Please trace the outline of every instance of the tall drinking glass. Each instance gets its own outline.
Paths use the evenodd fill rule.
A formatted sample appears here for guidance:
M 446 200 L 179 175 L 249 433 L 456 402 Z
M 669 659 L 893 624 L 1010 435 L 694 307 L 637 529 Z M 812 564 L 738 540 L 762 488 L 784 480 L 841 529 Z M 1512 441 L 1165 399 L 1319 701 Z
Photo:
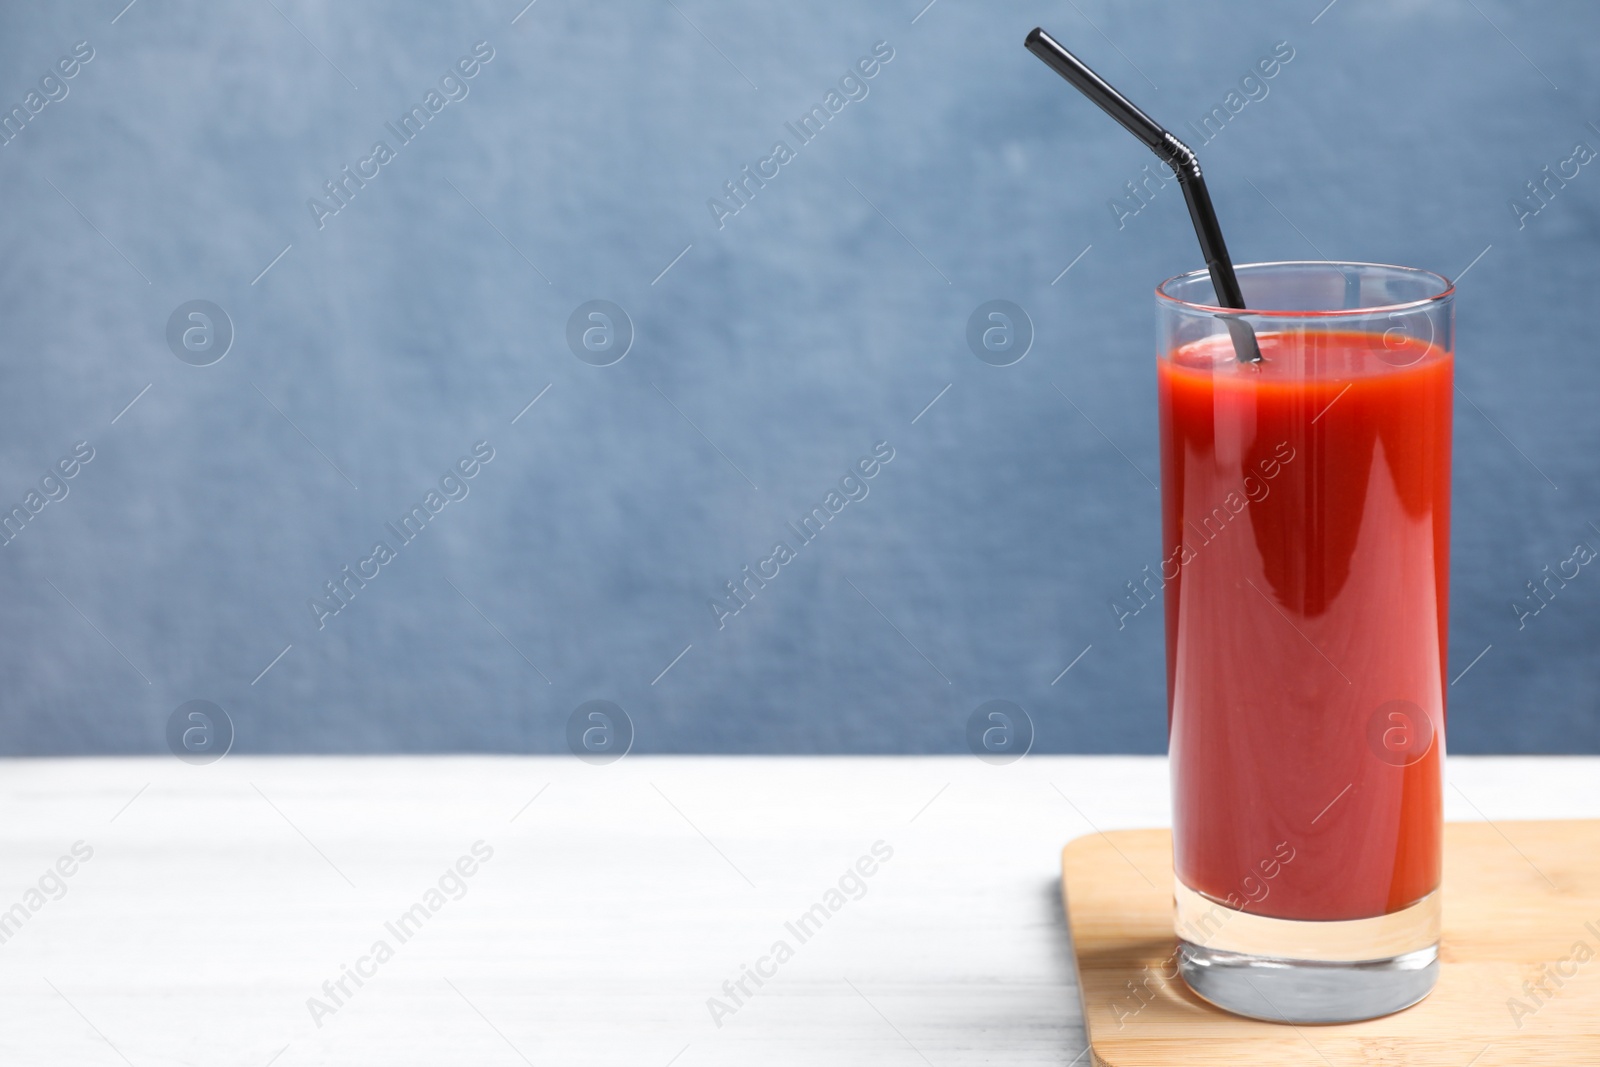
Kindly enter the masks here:
M 1247 313 L 1219 308 L 1206 271 L 1172 278 L 1157 288 L 1165 605 L 1179 969 L 1195 993 L 1230 1012 L 1276 1021 L 1333 1022 L 1375 1017 L 1405 1008 L 1426 996 L 1436 980 L 1440 918 L 1441 775 L 1444 744 L 1453 345 L 1453 284 L 1437 274 L 1410 268 L 1361 263 L 1289 262 L 1239 266 Z M 1243 319 L 1255 332 L 1263 360 L 1241 362 L 1224 319 Z

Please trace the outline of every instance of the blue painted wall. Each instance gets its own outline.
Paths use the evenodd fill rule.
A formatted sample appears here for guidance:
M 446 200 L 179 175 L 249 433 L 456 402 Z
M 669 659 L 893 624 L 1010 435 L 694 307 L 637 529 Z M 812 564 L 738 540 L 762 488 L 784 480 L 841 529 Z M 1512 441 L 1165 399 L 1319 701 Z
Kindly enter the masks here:
M 1570 163 L 1578 141 L 1600 150 L 1600 15 L 1592 4 L 1438 0 L 1199 4 L 735 4 L 701 0 L 480 5 L 109 2 L 0 13 L 0 106 L 23 108 L 0 152 L 1 502 L 16 506 L 81 441 L 94 453 L 0 552 L 4 753 L 161 752 L 167 716 L 187 699 L 215 700 L 237 725 L 236 751 L 562 750 L 568 713 L 593 697 L 628 709 L 640 752 L 961 752 L 966 717 L 983 699 L 1010 698 L 1031 712 L 1042 751 L 1161 751 L 1165 740 L 1160 617 L 1146 610 L 1119 629 L 1109 601 L 1158 554 L 1151 286 L 1198 259 L 1176 186 L 1154 189 L 1136 214 L 1108 205 L 1151 159 L 1020 47 L 1041 22 L 1200 149 L 1237 259 L 1351 257 L 1461 272 L 1452 677 L 1485 651 L 1451 690 L 1454 752 L 1600 751 L 1600 572 L 1586 566 L 1536 615 L 1517 617 L 1526 584 L 1600 538 L 1600 429 L 1593 318 L 1600 247 L 1600 163 Z M 893 456 L 746 607 L 722 622 L 708 604 L 877 447 Z M 996 297 L 1024 306 L 1037 332 L 1027 357 L 1007 368 L 980 362 L 964 340 L 973 309 Z M 566 340 L 573 310 L 596 298 L 624 308 L 634 333 L 625 359 L 577 358 Z M 222 360 L 213 347 L 180 360 L 166 339 L 169 316 L 193 299 L 221 306 L 234 335 Z M 346 566 L 377 571 L 335 615 L 307 607 Z M 770 175 L 735 215 L 724 188 L 748 166 Z M 809 142 L 785 126 L 831 102 L 838 110 Z M 1188 127 L 1235 92 L 1236 113 L 1205 137 Z M 386 530 L 419 503 L 430 520 L 410 544 Z M 1548 166 L 1575 175 L 1536 201 L 1524 187 Z M 416 104 L 429 119 L 408 142 L 389 128 Z M 1293 55 L 1267 80 L 1240 83 L 1274 49 Z M 381 539 L 395 558 L 365 564 Z

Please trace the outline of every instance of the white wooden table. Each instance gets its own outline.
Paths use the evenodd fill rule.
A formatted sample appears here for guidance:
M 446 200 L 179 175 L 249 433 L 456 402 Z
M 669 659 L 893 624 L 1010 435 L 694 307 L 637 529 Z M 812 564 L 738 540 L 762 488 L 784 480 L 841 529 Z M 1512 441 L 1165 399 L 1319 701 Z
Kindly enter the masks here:
M 696 1067 L 712 1064 L 1072 1064 L 1084 1048 L 1073 973 L 1057 897 L 1060 845 L 1092 830 L 1167 824 L 1165 760 L 1128 757 L 1031 757 L 1001 769 L 964 758 L 631 758 L 600 768 L 563 758 L 229 758 L 204 768 L 165 759 L 5 761 L 0 779 L 0 910 L 0 968 L 0 1064 L 30 1065 L 583 1064 Z M 1445 803 L 1451 819 L 1600 816 L 1600 758 L 1453 758 Z M 827 894 L 879 841 L 878 854 L 859 900 Z M 481 841 L 493 855 L 432 900 L 427 892 Z M 770 975 L 737 999 L 726 990 L 749 966 Z M 403 941 L 388 927 L 420 902 Z M 823 915 L 803 929 L 787 927 L 819 903 Z M 370 955 L 381 939 L 393 955 Z M 770 955 L 781 940 L 793 956 Z

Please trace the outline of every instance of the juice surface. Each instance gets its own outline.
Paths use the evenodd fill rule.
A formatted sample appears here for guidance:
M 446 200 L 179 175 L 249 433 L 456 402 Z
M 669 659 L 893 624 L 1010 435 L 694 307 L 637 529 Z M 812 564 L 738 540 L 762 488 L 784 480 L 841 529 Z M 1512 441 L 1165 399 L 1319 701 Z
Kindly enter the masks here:
M 1380 916 L 1414 903 L 1438 886 L 1444 712 L 1451 412 L 1453 357 L 1439 348 L 1392 334 L 1297 330 L 1257 335 L 1264 363 L 1240 364 L 1226 336 L 1186 345 L 1158 362 L 1162 441 L 1163 551 L 1176 872 L 1189 888 L 1256 914 L 1289 919 L 1334 920 Z

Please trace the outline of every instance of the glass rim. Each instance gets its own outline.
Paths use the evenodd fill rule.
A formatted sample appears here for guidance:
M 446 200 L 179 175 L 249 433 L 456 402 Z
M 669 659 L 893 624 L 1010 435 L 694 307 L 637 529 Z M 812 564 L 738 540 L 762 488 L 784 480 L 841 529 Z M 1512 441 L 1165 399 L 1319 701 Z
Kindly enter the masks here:
M 1453 297 L 1456 283 L 1444 275 L 1421 268 L 1382 263 L 1327 260 L 1287 260 L 1239 264 L 1234 268 L 1239 274 L 1264 268 L 1303 267 L 1372 268 L 1434 279 L 1440 288 L 1437 293 L 1419 299 L 1390 304 L 1319 310 L 1262 309 L 1255 308 L 1237 309 L 1199 303 L 1182 299 L 1167 291 L 1168 287 L 1199 277 L 1209 278 L 1209 270 L 1204 268 L 1172 276 L 1156 286 L 1154 291 L 1159 303 L 1203 314 L 1236 317 L 1300 318 L 1305 319 L 1367 316 L 1412 310 L 1443 302 Z

